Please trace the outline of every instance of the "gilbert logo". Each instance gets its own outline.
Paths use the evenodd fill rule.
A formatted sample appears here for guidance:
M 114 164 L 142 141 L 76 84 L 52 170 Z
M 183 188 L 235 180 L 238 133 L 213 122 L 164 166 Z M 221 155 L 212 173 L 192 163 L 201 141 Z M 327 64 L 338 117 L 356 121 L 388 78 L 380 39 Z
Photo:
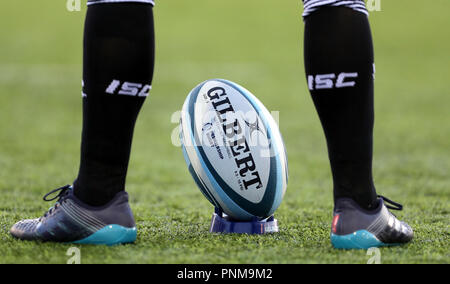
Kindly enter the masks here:
M 252 123 L 251 123 L 246 120 L 244 120 L 244 121 L 249 128 L 250 130 L 250 137 L 251 137 L 253 132 L 256 131 L 261 131 L 259 132 L 263 133 L 263 131 L 259 126 L 259 122 L 258 118 L 256 118 L 256 122 Z
M 225 89 L 221 87 L 214 87 L 207 91 L 207 96 L 216 112 L 217 118 L 221 125 L 225 136 L 224 138 L 230 151 L 232 154 L 242 182 L 243 187 L 241 189 L 249 190 L 250 189 L 261 189 L 263 185 L 251 151 L 246 139 L 243 129 L 238 119 L 229 113 L 235 114 L 235 111 L 231 102 Z M 257 129 L 257 123 L 253 128 Z

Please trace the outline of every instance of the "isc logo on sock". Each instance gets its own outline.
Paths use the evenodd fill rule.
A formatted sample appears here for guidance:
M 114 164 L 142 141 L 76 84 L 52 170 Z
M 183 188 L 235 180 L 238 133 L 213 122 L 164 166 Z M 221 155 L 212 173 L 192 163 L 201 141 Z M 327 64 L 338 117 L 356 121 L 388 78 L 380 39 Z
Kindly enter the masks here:
M 106 93 L 110 94 L 114 94 L 130 96 L 147 97 L 152 87 L 151 85 L 145 85 L 138 83 L 126 82 L 122 82 L 118 80 L 113 80 L 110 85 L 109 85 L 105 91 Z
M 358 77 L 358 73 L 354 72 L 355 73 L 348 73 L 342 72 L 344 73 L 336 74 L 332 73 L 330 74 L 312 75 L 308 75 L 308 84 L 309 90 L 329 89 L 336 88 L 355 87 L 356 83 L 353 79 Z

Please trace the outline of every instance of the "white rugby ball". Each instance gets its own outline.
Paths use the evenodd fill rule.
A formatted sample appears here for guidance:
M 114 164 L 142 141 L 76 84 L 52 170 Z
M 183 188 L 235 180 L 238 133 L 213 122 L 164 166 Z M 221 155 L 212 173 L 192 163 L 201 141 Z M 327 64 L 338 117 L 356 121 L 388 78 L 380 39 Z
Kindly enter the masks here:
M 271 216 L 280 205 L 286 190 L 288 179 L 288 168 L 285 147 L 278 126 L 269 112 L 261 102 L 247 90 L 235 83 L 221 79 L 212 79 L 200 84 L 190 92 L 183 106 L 180 123 L 180 136 L 184 156 L 190 172 L 201 191 L 210 202 L 234 220 L 250 220 L 255 217 L 263 219 Z

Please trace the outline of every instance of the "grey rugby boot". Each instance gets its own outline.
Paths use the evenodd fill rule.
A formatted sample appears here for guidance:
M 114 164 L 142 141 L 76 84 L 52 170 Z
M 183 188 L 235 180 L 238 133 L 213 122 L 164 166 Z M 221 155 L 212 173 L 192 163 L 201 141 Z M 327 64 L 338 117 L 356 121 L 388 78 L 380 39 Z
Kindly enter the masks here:
M 50 201 L 58 199 L 55 205 L 46 212 L 42 217 L 35 219 L 23 220 L 15 224 L 10 231 L 11 235 L 22 240 L 34 240 L 83 244 L 95 244 L 112 245 L 135 242 L 137 235 L 134 218 L 128 202 L 128 194 L 125 192 L 118 193 L 109 203 L 101 207 L 93 207 L 83 203 L 73 193 L 72 186 L 68 185 L 54 190 L 44 196 L 44 201 Z M 48 199 L 49 195 L 58 193 L 54 198 Z
M 409 225 L 399 220 L 387 209 L 402 210 L 403 206 L 379 195 L 379 204 L 378 208 L 372 211 L 363 210 L 354 200 L 347 198 L 343 198 L 336 200 L 335 205 L 333 223 L 332 221 L 331 240 L 332 244 L 335 248 L 342 249 L 367 249 L 371 247 L 376 247 L 400 245 L 410 242 L 413 237 L 413 231 Z M 392 204 L 387 206 L 385 203 Z

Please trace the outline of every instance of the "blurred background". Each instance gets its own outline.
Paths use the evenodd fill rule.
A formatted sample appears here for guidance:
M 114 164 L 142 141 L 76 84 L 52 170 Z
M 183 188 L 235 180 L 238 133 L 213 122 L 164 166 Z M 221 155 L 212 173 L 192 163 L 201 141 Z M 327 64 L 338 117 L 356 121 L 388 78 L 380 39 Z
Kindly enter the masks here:
M 156 0 L 155 15 L 157 48 L 153 88 L 137 122 L 127 185 L 141 230 L 142 244 L 133 248 L 135 259 L 126 260 L 119 250 L 112 250 L 111 261 L 150 262 L 267 262 L 338 261 L 340 256 L 330 251 L 328 237 L 332 205 L 332 186 L 324 136 L 307 88 L 303 66 L 303 39 L 302 4 L 300 0 L 232 0 L 222 1 L 200 0 Z M 402 216 L 417 228 L 416 253 L 412 250 L 404 256 L 392 256 L 392 261 L 448 261 L 450 174 L 450 16 L 450 0 L 434 0 L 432 4 L 417 0 L 381 1 L 381 10 L 369 13 L 375 47 L 376 69 L 376 111 L 374 165 L 375 180 L 379 192 L 405 204 L 407 209 Z M 40 202 L 41 196 L 51 189 L 72 182 L 78 170 L 81 129 L 81 106 L 82 36 L 86 6 L 82 0 L 81 11 L 67 11 L 65 1 L 46 0 L 4 1 L 0 4 L 0 182 L 1 238 L 11 255 L 9 261 L 40 262 L 58 262 L 62 256 L 46 255 L 37 260 L 17 251 L 6 230 L 19 218 L 39 216 L 49 206 Z M 280 126 L 287 148 L 290 170 L 290 182 L 285 199 L 278 213 L 284 232 L 280 235 L 278 244 L 264 254 L 254 252 L 251 245 L 243 244 L 243 252 L 227 251 L 217 255 L 213 253 L 214 236 L 203 251 L 184 241 L 184 232 L 172 229 L 184 222 L 203 231 L 207 229 L 212 208 L 196 188 L 186 169 L 180 149 L 172 145 L 171 136 L 178 123 L 171 115 L 180 109 L 189 91 L 201 81 L 217 77 L 235 81 L 253 92 L 272 111 L 280 111 Z M 355 254 L 349 262 L 363 258 L 365 254 Z M 186 235 L 193 240 L 200 234 L 192 232 Z M 145 243 L 144 238 L 160 245 L 155 247 Z M 273 259 L 282 252 L 284 259 Z M 432 232 L 436 234 L 433 239 L 426 235 Z M 93 253 L 90 262 L 98 261 Z

